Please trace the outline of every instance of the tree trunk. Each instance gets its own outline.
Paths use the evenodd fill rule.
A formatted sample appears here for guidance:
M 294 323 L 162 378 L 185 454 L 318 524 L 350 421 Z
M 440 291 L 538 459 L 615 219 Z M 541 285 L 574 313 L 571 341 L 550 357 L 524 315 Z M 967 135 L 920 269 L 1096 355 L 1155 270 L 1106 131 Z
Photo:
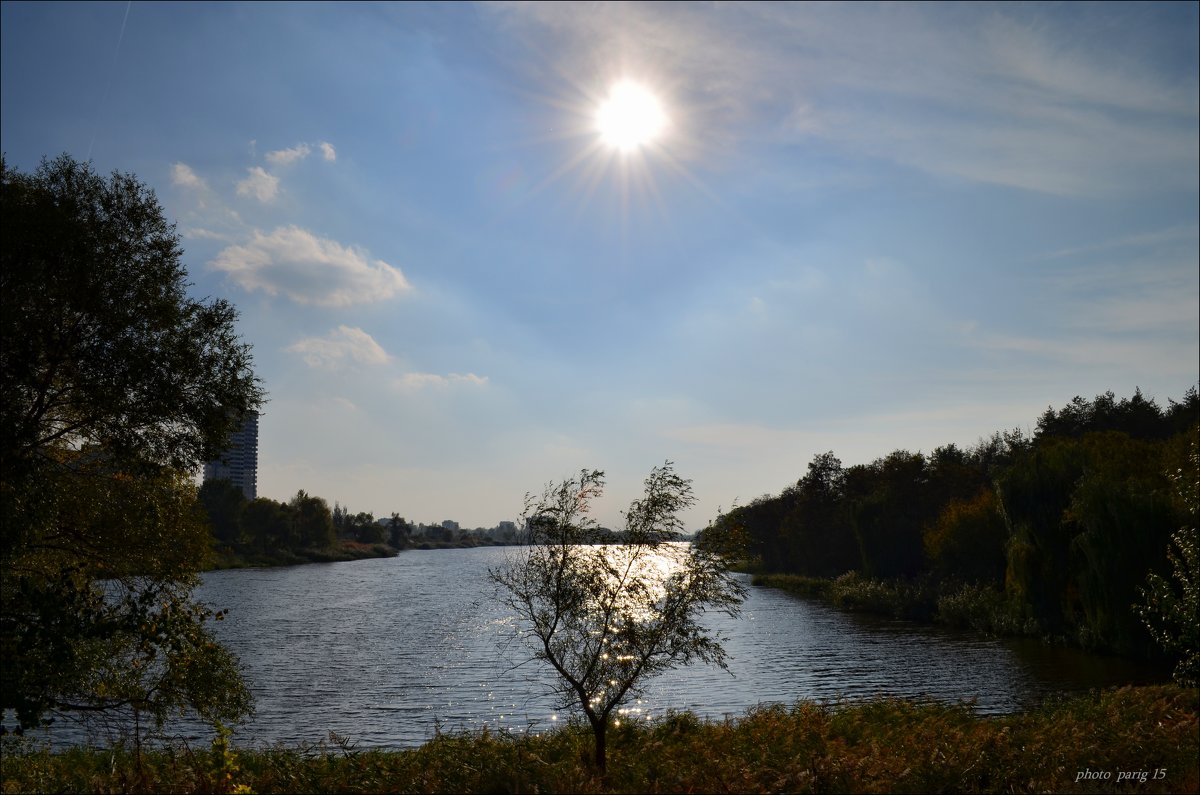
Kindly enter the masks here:
M 602 775 L 606 774 L 606 736 L 607 720 L 602 718 L 599 720 L 592 720 L 592 727 L 594 735 L 595 745 L 595 764 L 598 770 Z

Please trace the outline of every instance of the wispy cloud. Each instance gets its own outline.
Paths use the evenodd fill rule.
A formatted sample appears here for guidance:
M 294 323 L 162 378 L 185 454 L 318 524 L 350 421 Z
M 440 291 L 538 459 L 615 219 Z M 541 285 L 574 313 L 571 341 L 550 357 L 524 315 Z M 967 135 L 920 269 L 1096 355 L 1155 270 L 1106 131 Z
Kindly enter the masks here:
M 290 148 L 272 151 L 265 154 L 265 159 L 274 166 L 285 166 L 307 157 L 311 152 L 311 146 L 302 143 Z
M 343 245 L 296 226 L 278 227 L 267 235 L 256 229 L 249 243 L 225 247 L 211 263 L 214 268 L 226 273 L 245 290 L 261 290 L 270 295 L 282 294 L 301 305 L 342 306 L 379 301 L 410 290 L 411 286 L 399 269 L 379 259 L 373 259 L 361 248 Z
M 256 166 L 248 169 L 248 176 L 237 183 L 236 191 L 239 196 L 247 196 L 255 198 L 260 202 L 267 203 L 273 201 L 279 190 L 279 179 L 262 168 Z
M 331 143 L 322 141 L 319 145 L 322 152 L 322 155 L 325 160 L 331 162 L 336 161 L 337 157 L 335 148 Z
M 736 4 L 722 7 L 688 4 L 600 4 L 585 6 L 535 3 L 490 6 L 519 33 L 534 39 L 571 83 L 586 86 L 618 65 L 665 85 L 689 138 L 680 154 L 710 161 L 748 139 L 826 146 L 958 178 L 1062 195 L 1099 195 L 1171 185 L 1194 188 L 1199 165 L 1195 74 L 1170 74 L 1125 49 L 1105 15 L 1083 6 L 1080 13 L 1009 14 L 1001 7 L 947 9 L 916 5 Z
M 1175 370 L 1185 372 L 1190 368 L 1170 351 L 1156 345 L 1125 337 L 1074 336 L 1034 337 L 997 334 L 981 338 L 976 347 L 1018 355 L 1024 367 L 1059 368 L 1070 367 L 1078 373 L 1092 371 L 1109 371 L 1120 374 L 1124 377 L 1144 371 L 1171 372 Z
M 233 238 L 229 234 L 216 231 L 201 227 L 188 227 L 183 230 L 182 234 L 185 238 L 192 239 L 198 239 L 215 240 L 225 242 L 231 242 Z
M 346 362 L 352 362 L 364 365 L 384 365 L 391 358 L 372 336 L 360 328 L 341 325 L 323 337 L 307 337 L 299 340 L 287 348 L 288 352 L 299 354 L 309 366 L 325 368 L 334 367 Z
M 1178 226 L 1114 238 L 1090 244 L 1060 249 L 1036 256 L 1034 260 L 1046 260 L 1068 258 L 1080 255 L 1120 249 L 1153 247 L 1161 245 L 1190 241 L 1194 242 L 1200 233 L 1200 226 L 1193 224 Z
M 431 373 L 411 372 L 402 375 L 395 379 L 393 383 L 396 388 L 402 391 L 413 391 L 432 388 L 437 389 L 442 389 L 457 385 L 475 387 L 485 386 L 488 382 L 488 377 L 470 373 L 463 374 L 453 373 L 443 375 Z

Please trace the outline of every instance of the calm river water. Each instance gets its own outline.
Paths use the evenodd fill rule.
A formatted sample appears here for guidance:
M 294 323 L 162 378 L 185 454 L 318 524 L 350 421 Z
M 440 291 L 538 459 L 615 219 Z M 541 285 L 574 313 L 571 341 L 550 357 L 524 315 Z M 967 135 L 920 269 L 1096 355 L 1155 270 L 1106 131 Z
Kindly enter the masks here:
M 317 743 L 335 732 L 362 746 L 419 746 L 436 732 L 488 727 L 539 731 L 567 718 L 547 692 L 551 673 L 526 659 L 519 644 L 508 643 L 515 625 L 495 601 L 487 570 L 504 562 L 506 548 L 406 551 L 396 558 L 266 569 L 232 570 L 208 573 L 196 595 L 211 606 L 230 610 L 227 619 L 213 626 L 217 636 L 240 656 L 256 699 L 257 715 L 236 732 L 240 744 Z M 751 587 L 741 619 L 713 618 L 711 624 L 728 636 L 729 673 L 707 665 L 678 669 L 651 681 L 644 701 L 632 705 L 628 720 L 684 709 L 717 719 L 761 703 L 792 703 L 801 699 L 854 699 L 880 694 L 975 702 L 979 712 L 1003 714 L 1053 692 L 1158 680 L 1161 674 L 1130 663 L 1086 654 L 844 612 L 771 589 Z M 178 734 L 201 738 L 204 732 L 180 725 Z

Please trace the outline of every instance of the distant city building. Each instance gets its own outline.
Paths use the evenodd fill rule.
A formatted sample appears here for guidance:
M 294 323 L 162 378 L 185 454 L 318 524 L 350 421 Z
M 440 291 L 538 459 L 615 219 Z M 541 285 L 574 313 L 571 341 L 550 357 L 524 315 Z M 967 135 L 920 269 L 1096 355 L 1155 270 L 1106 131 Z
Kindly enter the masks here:
M 442 528 L 452 531 L 458 531 L 460 527 L 458 522 L 450 520 L 444 520 L 441 524 Z
M 238 430 L 231 436 L 231 446 L 216 460 L 206 463 L 204 469 L 204 481 L 224 479 L 229 481 L 239 488 L 248 500 L 254 500 L 257 494 L 258 413 L 252 413 Z

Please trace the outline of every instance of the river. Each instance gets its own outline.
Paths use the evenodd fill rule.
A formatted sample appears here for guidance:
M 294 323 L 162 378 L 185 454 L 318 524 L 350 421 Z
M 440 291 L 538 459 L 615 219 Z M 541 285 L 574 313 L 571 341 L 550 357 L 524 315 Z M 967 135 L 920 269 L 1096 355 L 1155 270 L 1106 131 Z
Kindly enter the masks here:
M 241 657 L 258 711 L 235 735 L 242 745 L 317 743 L 335 732 L 361 747 L 411 747 L 429 740 L 435 732 L 490 727 L 515 731 L 542 730 L 569 717 L 546 691 L 553 676 L 510 640 L 516 625 L 497 603 L 486 571 L 503 563 L 510 549 L 492 548 L 407 551 L 394 558 L 276 568 L 207 572 L 196 596 L 229 614 L 213 627 L 217 637 Z M 1124 661 L 1029 642 L 989 638 L 977 634 L 849 613 L 773 589 L 751 588 L 741 618 L 713 617 L 709 624 L 727 636 L 729 672 L 703 665 L 674 670 L 650 681 L 644 700 L 631 704 L 625 720 L 658 716 L 669 710 L 691 710 L 710 719 L 739 714 L 759 703 L 793 703 L 799 699 L 853 700 L 880 694 L 973 702 L 978 712 L 1007 713 L 1057 692 L 1161 679 L 1161 673 Z M 197 726 L 173 726 L 177 737 L 203 739 Z

